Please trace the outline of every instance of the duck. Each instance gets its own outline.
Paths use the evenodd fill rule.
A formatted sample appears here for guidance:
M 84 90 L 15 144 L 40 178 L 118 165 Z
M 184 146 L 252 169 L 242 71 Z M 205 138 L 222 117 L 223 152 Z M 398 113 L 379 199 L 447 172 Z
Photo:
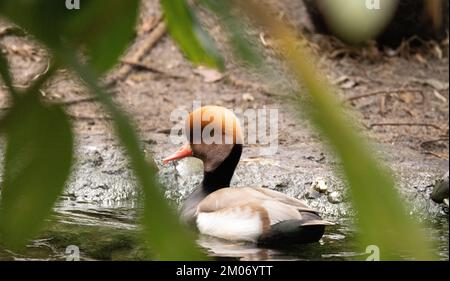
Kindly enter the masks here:
M 202 234 L 228 240 L 250 242 L 268 246 L 310 243 L 319 241 L 325 232 L 325 227 L 334 224 L 322 219 L 318 212 L 300 200 L 269 188 L 257 187 L 230 187 L 230 183 L 243 151 L 243 139 L 242 130 L 238 119 L 232 111 L 220 106 L 209 105 L 197 108 L 188 115 L 185 122 L 185 133 L 188 141 L 174 153 L 162 160 L 164 164 L 182 159 L 186 157 L 194 157 L 200 159 L 203 163 L 204 176 L 202 182 L 187 198 L 182 205 L 180 217 L 183 222 L 194 227 Z

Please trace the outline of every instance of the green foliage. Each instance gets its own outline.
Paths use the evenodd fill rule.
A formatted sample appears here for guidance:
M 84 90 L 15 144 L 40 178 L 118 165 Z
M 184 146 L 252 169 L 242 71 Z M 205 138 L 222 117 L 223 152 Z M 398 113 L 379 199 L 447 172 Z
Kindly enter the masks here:
M 299 83 L 305 86 L 311 101 L 305 104 L 298 102 L 299 110 L 305 111 L 318 129 L 330 144 L 340 159 L 344 173 L 351 189 L 353 204 L 358 214 L 358 223 L 361 231 L 360 238 L 362 251 L 369 245 L 375 245 L 380 248 L 381 258 L 385 260 L 398 259 L 408 256 L 423 260 L 433 259 L 429 245 L 418 225 L 407 215 L 404 206 L 395 189 L 395 183 L 385 168 L 371 154 L 365 139 L 354 131 L 343 111 L 330 84 L 319 72 L 315 65 L 314 55 L 298 43 L 298 35 L 279 20 L 273 18 L 266 8 L 251 0 L 244 2 L 233 1 L 245 14 L 251 17 L 256 25 L 268 32 L 278 41 L 278 47 L 281 51 L 281 57 L 289 67 Z
M 161 191 L 162 189 L 156 177 L 156 167 L 146 162 L 145 158 L 139 144 L 138 138 L 126 115 L 116 107 L 112 101 L 110 96 L 97 86 L 95 76 L 91 73 L 89 68 L 78 63 L 74 59 L 74 54 L 65 56 L 73 59 L 69 62 L 85 81 L 98 98 L 105 106 L 113 118 L 116 132 L 127 152 L 130 158 L 131 165 L 138 180 L 144 192 L 144 211 L 143 222 L 147 241 L 155 259 L 164 260 L 199 260 L 207 258 L 196 247 L 192 233 L 178 223 L 178 219 L 173 211 L 167 204 Z
M 75 13 L 66 9 L 65 1 L 59 0 L 36 1 L 24 0 L 17 0 L 13 1 L 3 0 L 0 3 L 0 14 L 8 18 L 44 42 L 49 47 L 57 49 L 62 43 L 60 35 L 62 34 L 66 23 Z
M 79 74 L 113 118 L 116 132 L 129 156 L 131 165 L 144 192 L 145 202 L 143 221 L 149 247 L 157 259 L 172 260 L 203 259 L 204 255 L 195 246 L 191 233 L 179 224 L 175 214 L 165 201 L 156 178 L 156 168 L 147 162 L 140 148 L 139 139 L 127 116 L 114 104 L 108 93 L 97 85 L 98 75 L 111 67 L 133 36 L 138 0 L 97 0 L 86 2 L 80 11 L 65 9 L 65 1 L 55 0 L 2 0 L 0 4 L 0 13 L 24 28 L 51 49 L 54 56 L 55 67 L 69 67 Z M 299 82 L 305 86 L 311 98 L 308 104 L 299 104 L 326 138 L 342 161 L 342 166 L 351 189 L 353 202 L 358 214 L 358 222 L 362 232 L 361 239 L 363 248 L 371 243 L 379 246 L 383 259 L 400 259 L 405 252 L 419 259 L 430 259 L 429 248 L 419 228 L 408 216 L 394 188 L 394 181 L 370 153 L 365 140 L 351 128 L 338 103 L 329 84 L 318 73 L 311 54 L 297 43 L 297 36 L 279 20 L 254 1 L 231 1 L 203 0 L 209 9 L 216 13 L 230 35 L 230 40 L 234 50 L 244 61 L 261 66 L 262 56 L 251 45 L 241 29 L 241 20 L 232 12 L 232 8 L 243 11 L 280 44 L 280 52 Z M 0 131 L 7 141 L 0 211 L 0 239 L 9 246 L 21 246 L 38 231 L 56 199 L 61 192 L 67 179 L 72 161 L 73 138 L 69 120 L 60 107 L 43 105 L 39 98 L 39 86 L 50 76 L 51 72 L 24 94 L 18 94 L 11 87 L 11 80 L 5 60 L 0 53 L 0 72 L 13 97 L 13 107 L 0 122 Z M 185 0 L 161 0 L 166 22 L 170 32 L 188 58 L 195 63 L 223 69 L 223 61 L 208 34 L 201 28 L 193 10 Z M 89 63 L 83 64 L 77 60 L 77 52 L 84 49 L 89 57 Z
M 202 0 L 201 3 L 205 5 L 209 9 L 215 13 L 219 18 L 221 23 L 225 28 L 228 32 L 230 36 L 230 43 L 233 49 L 233 52 L 238 56 L 240 60 L 252 66 L 257 69 L 262 67 L 263 57 L 252 44 L 252 43 L 246 34 L 244 29 L 242 28 L 244 21 L 233 16 L 231 2 L 227 1 L 207 0 Z
M 104 72 L 116 63 L 118 57 L 133 38 L 139 2 L 138 0 L 106 0 L 84 1 L 80 10 L 68 10 L 65 5 L 65 1 L 59 0 L 35 1 L 18 0 L 14 1 L 0 1 L 0 8 L 1 13 L 25 29 L 53 50 L 53 55 L 60 57 L 62 48 L 69 46 L 75 49 L 82 47 L 86 52 L 95 70 L 100 73 Z
M 53 205 L 60 194 L 69 175 L 73 157 L 73 137 L 69 120 L 60 107 L 54 106 L 44 106 L 39 100 L 39 92 L 32 91 L 15 100 L 14 106 L 2 121 L 1 133 L 6 139 L 6 148 L 3 177 L 0 216 L 0 236 L 3 242 L 16 248 L 24 245 L 28 239 L 35 235 L 44 220 L 49 214 Z
M 67 33 L 73 41 L 73 47 L 82 46 L 86 48 L 91 64 L 98 73 L 102 73 L 110 68 L 117 63 L 117 57 L 122 54 L 126 46 L 130 43 L 134 36 L 134 31 L 139 4 L 139 0 L 130 0 L 126 1 L 120 0 L 94 0 L 87 2 L 83 2 L 83 8 L 75 12 L 77 17 L 72 17 L 71 21 L 67 22 Z
M 193 63 L 200 64 L 222 70 L 224 66 L 222 57 L 216 49 L 212 40 L 208 33 L 205 32 L 200 25 L 195 13 L 185 0 L 160 0 L 161 4 L 169 31 L 174 39 L 179 45 L 182 50 L 185 54 Z
M 310 102 L 306 103 L 306 99 L 296 99 L 300 110 L 307 112 L 309 117 L 326 138 L 341 160 L 344 173 L 351 189 L 354 206 L 358 213 L 358 222 L 362 232 L 360 236 L 362 251 L 369 245 L 373 244 L 378 246 L 381 251 L 382 259 L 401 259 L 403 255 L 410 255 L 419 259 L 431 259 L 430 248 L 418 226 L 409 217 L 395 189 L 394 182 L 389 173 L 371 154 L 367 141 L 354 131 L 342 110 L 329 83 L 320 75 L 315 66 L 312 54 L 298 44 L 297 36 L 293 33 L 280 21 L 267 14 L 266 9 L 252 1 L 241 2 L 233 1 L 204 0 L 201 2 L 218 15 L 222 24 L 229 33 L 231 43 L 236 56 L 256 67 L 261 65 L 262 56 L 257 49 L 252 47 L 241 28 L 243 20 L 233 13 L 232 9 L 243 11 L 255 21 L 258 27 L 268 32 L 272 37 L 280 42 L 281 55 L 294 73 L 299 83 L 305 86 L 310 97 Z M 367 27 L 361 28 L 354 26 L 350 28 L 348 20 L 355 22 L 353 18 L 333 18 L 339 27 L 347 32 L 348 40 L 356 42 L 373 38 L 392 13 L 392 8 L 373 14 Z M 340 7 L 331 11 L 341 12 Z
M 156 168 L 147 162 L 141 149 L 139 139 L 129 119 L 112 101 L 111 96 L 97 85 L 98 74 L 106 70 L 116 63 L 118 57 L 133 37 L 139 0 L 98 0 L 86 2 L 80 10 L 66 10 L 65 1 L 47 0 L 34 1 L 18 0 L 0 2 L 0 13 L 24 28 L 52 50 L 55 67 L 69 67 L 80 75 L 113 118 L 117 135 L 126 149 L 132 166 L 140 185 L 144 190 L 145 200 L 144 222 L 146 231 L 146 239 L 155 258 L 166 260 L 182 259 L 186 260 L 206 258 L 195 246 L 192 234 L 178 223 L 177 217 L 165 201 L 156 179 Z M 62 109 L 56 106 L 44 107 L 38 98 L 39 88 L 50 75 L 45 75 L 43 79 L 15 103 L 6 118 L 0 120 L 1 128 L 7 140 L 5 163 L 5 177 L 2 187 L 2 193 L 0 225 L 2 242 L 12 247 L 21 246 L 38 231 L 39 227 L 48 215 L 51 207 L 62 190 L 71 164 L 73 139 L 68 120 Z M 5 61 L 1 58 L 0 67 L 2 76 L 7 85 L 11 85 Z M 83 64 L 77 61 L 79 46 L 88 53 L 89 63 Z

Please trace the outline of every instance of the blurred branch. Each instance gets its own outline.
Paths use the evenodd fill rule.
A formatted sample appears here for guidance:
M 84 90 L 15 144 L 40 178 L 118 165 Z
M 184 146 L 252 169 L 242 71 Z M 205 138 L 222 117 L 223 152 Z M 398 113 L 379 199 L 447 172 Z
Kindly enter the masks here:
M 147 35 L 143 43 L 139 44 L 139 48 L 135 51 L 127 58 L 123 59 L 122 62 L 126 64 L 118 72 L 118 78 L 125 79 L 126 77 L 132 69 L 132 65 L 127 64 L 126 61 L 139 62 L 142 58 L 142 57 L 148 53 L 164 34 L 166 34 L 166 26 L 161 17 L 154 23 L 156 24 L 151 33 Z
M 433 25 L 436 30 L 437 30 L 441 27 L 443 23 L 442 14 L 442 0 L 425 0 L 426 10 L 427 14 L 429 15 L 432 20 Z M 449 0 L 445 0 L 443 1 L 447 1 Z
M 126 59 L 121 59 L 120 61 L 124 64 L 128 66 L 137 67 L 135 68 L 140 68 L 156 73 L 172 78 L 177 79 L 186 79 L 188 78 L 180 75 L 172 74 L 162 70 L 156 68 L 147 64 L 141 63 L 137 61 L 134 61 Z
M 176 41 L 183 52 L 194 64 L 201 65 L 222 70 L 224 69 L 224 64 L 223 57 L 217 49 L 212 38 L 202 27 L 193 8 L 189 4 L 186 0 L 161 0 L 160 3 L 163 10 L 165 22 L 170 33 L 173 39 Z
M 392 123 L 375 123 L 371 124 L 366 128 L 371 129 L 374 127 L 381 126 L 415 126 L 430 127 L 438 130 L 442 130 L 442 128 L 437 125 L 428 123 L 396 123 L 390 122 Z
M 387 95 L 395 93 L 407 93 L 405 92 L 414 93 L 421 93 L 423 99 L 423 91 L 420 89 L 409 89 L 402 88 L 398 89 L 391 89 L 379 90 L 369 93 L 353 96 L 348 98 L 343 101 L 346 102 L 350 102 L 359 99 L 373 96 L 380 95 Z
M 233 4 L 253 21 L 256 25 L 274 38 L 280 54 L 295 76 L 296 80 L 305 86 L 311 99 L 307 105 L 298 103 L 301 109 L 306 111 L 317 127 L 328 140 L 341 160 L 343 169 L 351 189 L 353 204 L 357 212 L 358 223 L 362 233 L 360 237 L 361 246 L 376 245 L 380 248 L 383 259 L 402 259 L 402 253 L 409 253 L 417 259 L 429 260 L 434 258 L 429 245 L 421 230 L 409 217 L 394 187 L 394 183 L 385 168 L 381 165 L 371 156 L 365 139 L 355 132 L 342 110 L 331 85 L 323 76 L 319 74 L 313 54 L 298 41 L 299 35 L 276 17 L 276 13 L 270 10 L 267 5 L 262 6 L 259 2 L 253 0 L 241 1 L 233 0 Z

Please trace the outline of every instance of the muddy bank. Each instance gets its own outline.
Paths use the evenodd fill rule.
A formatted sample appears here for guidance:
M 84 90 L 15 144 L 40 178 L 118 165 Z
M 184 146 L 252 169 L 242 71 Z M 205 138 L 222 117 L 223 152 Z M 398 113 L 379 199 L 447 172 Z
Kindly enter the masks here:
M 149 260 L 148 249 L 143 241 L 139 218 L 142 207 L 139 199 L 142 194 L 136 186 L 125 156 L 115 142 L 106 135 L 79 139 L 77 165 L 63 195 L 55 207 L 54 213 L 37 239 L 33 240 L 23 252 L 14 252 L 0 247 L 0 260 L 64 260 L 71 256 L 66 252 L 68 246 L 73 245 L 79 247 L 81 260 Z M 328 228 L 320 243 L 276 250 L 256 247 L 252 244 L 227 241 L 200 235 L 197 242 L 212 258 L 225 259 L 254 260 L 352 260 L 364 257 L 364 249 L 360 249 L 355 239 L 357 231 L 352 221 L 353 213 L 344 184 L 336 172 L 338 164 L 320 145 L 301 144 L 294 146 L 280 148 L 277 154 L 272 156 L 258 157 L 259 149 L 247 146 L 232 182 L 232 186 L 265 186 L 304 200 L 322 212 L 323 216 L 337 224 Z M 432 201 L 430 195 L 435 179 L 448 168 L 445 161 L 424 159 L 423 155 L 407 149 L 397 152 L 395 146 L 379 145 L 377 151 L 395 173 L 399 190 L 405 201 L 409 203 L 411 215 L 427 223 L 425 230 L 432 241 L 436 242 L 436 251 L 441 259 L 448 260 L 448 217 L 443 206 Z M 176 208 L 202 180 L 202 165 L 198 160 L 191 158 L 166 166 L 160 165 L 159 177 L 166 187 L 165 194 Z M 161 158 L 176 147 L 168 143 L 166 134 L 157 134 L 150 137 L 153 144 L 143 143 L 143 149 L 153 152 L 159 165 Z
M 353 211 L 349 203 L 349 195 L 339 172 L 339 163 L 321 144 L 303 144 L 279 147 L 276 155 L 260 156 L 259 147 L 246 147 L 231 184 L 236 187 L 245 186 L 266 187 L 280 191 L 305 201 L 331 219 L 338 219 L 351 216 Z M 104 136 L 90 136 L 79 140 L 77 152 L 78 160 L 64 194 L 76 202 L 93 202 L 103 205 L 117 204 L 121 202 L 133 201 L 137 203 L 142 194 L 136 184 L 122 149 L 113 141 Z M 397 181 L 398 189 L 405 201 L 409 203 L 411 214 L 420 218 L 433 218 L 444 214 L 443 205 L 433 202 L 430 197 L 435 181 L 443 175 L 449 167 L 447 161 L 427 157 L 407 148 L 399 150 L 394 146 L 382 144 L 376 146 L 377 155 L 383 159 L 393 172 Z M 178 206 L 202 180 L 202 165 L 199 160 L 191 158 L 167 165 L 162 165 L 160 159 L 176 148 L 165 134 L 152 134 L 142 145 L 143 149 L 153 154 L 160 169 L 159 176 L 166 189 L 164 194 Z

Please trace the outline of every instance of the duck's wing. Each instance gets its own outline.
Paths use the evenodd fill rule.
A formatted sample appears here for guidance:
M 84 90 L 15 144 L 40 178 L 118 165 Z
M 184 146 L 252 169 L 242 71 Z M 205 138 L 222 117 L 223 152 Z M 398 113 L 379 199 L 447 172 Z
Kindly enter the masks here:
M 271 202 L 273 203 L 278 202 L 284 205 L 295 207 L 297 211 L 306 212 L 311 212 L 316 213 L 318 212 L 308 206 L 302 201 L 284 194 L 283 193 L 265 188 L 240 187 L 238 188 L 226 188 L 220 189 L 208 195 L 199 205 L 204 210 L 209 211 L 249 203 L 254 203 L 261 204 L 264 202 Z
M 301 212 L 308 212 L 317 213 L 317 211 L 311 208 L 302 201 L 284 194 L 283 193 L 265 188 L 240 187 L 238 188 L 226 188 L 220 189 L 210 194 L 200 202 L 199 207 L 205 211 L 212 211 L 233 206 L 251 203 L 261 204 L 265 202 L 269 204 L 282 203 L 280 206 L 290 206 Z
M 284 203 L 284 204 L 296 207 L 299 211 L 306 212 L 318 213 L 317 211 L 311 208 L 302 201 L 293 197 L 292 197 L 280 192 L 266 188 L 250 188 L 256 191 L 265 195 L 273 200 L 275 200 Z
M 197 226 L 202 233 L 227 239 L 234 239 L 239 238 L 243 240 L 252 241 L 270 228 L 270 226 L 283 221 L 291 220 L 300 221 L 306 225 L 312 225 L 316 224 L 325 225 L 328 223 L 320 219 L 316 212 L 301 201 L 278 192 L 262 188 L 226 188 L 213 192 L 200 202 L 197 208 L 196 218 Z M 314 221 L 308 214 L 314 214 Z

